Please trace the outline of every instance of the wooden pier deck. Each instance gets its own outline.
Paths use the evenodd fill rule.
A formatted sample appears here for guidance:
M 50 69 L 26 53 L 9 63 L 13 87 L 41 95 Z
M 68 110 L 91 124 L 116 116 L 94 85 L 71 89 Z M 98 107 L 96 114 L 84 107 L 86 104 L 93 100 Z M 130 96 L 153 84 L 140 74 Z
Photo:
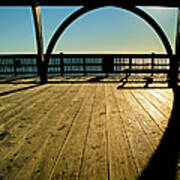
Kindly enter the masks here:
M 136 180 L 147 164 L 159 143 L 162 136 L 167 126 L 172 104 L 172 90 L 167 88 L 152 88 L 148 89 L 136 88 L 117 88 L 120 83 L 52 83 L 42 86 L 26 83 L 20 83 L 21 79 L 18 83 L 0 84 L 0 180 L 10 180 L 15 179 L 20 180 L 35 179 L 39 180 L 54 179 L 83 179 L 102 180 L 106 179 L 117 180 Z M 134 86 L 132 83 L 130 87 Z

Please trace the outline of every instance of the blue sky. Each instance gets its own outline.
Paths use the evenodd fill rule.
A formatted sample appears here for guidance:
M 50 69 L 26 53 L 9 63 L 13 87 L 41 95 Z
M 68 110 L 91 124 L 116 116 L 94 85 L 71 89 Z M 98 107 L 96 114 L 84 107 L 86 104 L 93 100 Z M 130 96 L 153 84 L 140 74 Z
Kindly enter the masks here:
M 123 9 L 112 7 L 107 7 L 94 10 L 80 17 L 68 27 L 59 40 L 53 52 L 56 53 L 62 52 L 67 53 L 153 53 L 151 52 L 160 53 L 165 53 L 165 50 L 158 36 L 155 34 L 153 29 L 143 20 L 137 16 Z M 32 13 L 30 7 L 0 7 L 0 53 L 36 53 L 36 48 L 35 35 L 34 31 Z M 44 47 L 47 48 L 48 42 L 59 25 L 69 15 L 81 7 L 42 7 L 42 18 L 44 41 Z M 177 15 L 177 9 L 173 8 L 168 9 L 164 8 L 147 8 L 140 7 L 153 17 L 160 25 L 166 33 L 174 50 L 175 42 L 176 27 Z

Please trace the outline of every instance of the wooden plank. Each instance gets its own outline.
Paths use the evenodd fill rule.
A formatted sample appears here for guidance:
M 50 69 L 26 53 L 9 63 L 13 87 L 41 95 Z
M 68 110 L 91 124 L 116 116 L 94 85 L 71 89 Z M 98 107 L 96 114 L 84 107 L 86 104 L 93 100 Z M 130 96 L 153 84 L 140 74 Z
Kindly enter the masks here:
M 22 86 L 16 85 L 13 89 L 7 85 L 7 89 L 1 93 L 6 93 L 12 90 L 17 90 L 17 91 L 15 92 L 0 96 L 0 100 L 1 104 L 5 105 L 6 104 L 11 103 L 11 101 L 16 101 L 14 102 L 18 101 L 22 102 L 23 97 L 25 97 L 29 95 L 30 93 L 32 96 L 37 94 L 39 90 L 40 91 L 43 91 L 43 89 L 46 89 L 50 87 L 49 85 L 39 86 L 37 86 L 34 88 L 30 85 L 32 88 L 26 89 L 21 91 L 21 89 L 24 89 L 24 86 Z M 18 88 L 20 90 L 18 91 Z M 29 87 L 28 85 L 27 87 Z
M 151 94 L 163 104 L 167 106 L 168 108 L 172 108 L 173 102 L 173 95 L 172 90 L 170 94 L 163 95 L 158 92 L 154 90 L 149 90 L 148 92 Z
M 149 92 L 145 91 L 139 91 L 139 93 L 153 105 L 164 117 L 168 119 L 171 113 L 171 108 L 168 107 L 167 104 L 162 104 L 161 101 L 160 101 L 151 94 Z
M 57 120 L 57 115 L 59 114 L 54 112 L 57 112 L 53 109 L 57 109 L 62 102 L 63 104 L 63 100 L 67 99 L 67 100 L 72 97 L 77 93 L 78 87 L 76 87 L 76 92 L 75 90 L 72 94 L 70 87 L 67 95 L 65 93 L 63 98 L 61 92 L 57 95 L 57 93 L 54 93 L 54 97 L 52 96 L 51 95 L 52 100 L 47 102 L 44 107 L 40 107 L 47 112 L 47 113 L 42 112 L 39 116 L 35 117 L 36 122 L 33 125 L 31 129 L 30 129 L 24 134 L 23 135 L 21 139 L 17 139 L 14 143 L 17 145 L 14 148 L 14 150 L 6 154 L 6 158 L 4 155 L 1 165 L 0 163 L 0 174 L 5 175 L 9 178 L 13 177 L 25 164 L 24 163 L 29 161 L 33 155 L 41 146 L 44 142 L 46 138 L 45 138 L 49 132 L 49 126 L 54 125 L 54 121 Z M 54 90 L 58 91 L 58 90 L 57 86 L 56 89 L 54 86 Z M 11 167 L 11 169 L 6 169 L 6 167 Z M 46 108 L 50 109 L 49 110 L 48 112 Z M 31 111 L 33 109 L 30 109 L 30 113 Z M 17 133 L 18 131 L 20 129 L 17 129 Z M 57 99 L 61 101 L 57 101 L 57 100 Z
M 91 124 L 89 128 L 89 131 L 87 139 L 85 151 L 84 150 L 83 160 L 80 171 L 80 179 L 102 179 L 100 180 L 108 179 L 109 172 L 108 151 L 108 147 L 107 149 L 108 143 L 108 137 L 106 137 L 106 117 L 105 98 L 104 85 L 100 84 L 98 84 L 98 87 L 96 92 L 96 96 L 91 117 Z
M 12 83 L 13 84 L 9 83 L 10 84 L 6 83 L 2 84 L 4 83 L 0 84 L 0 94 L 4 93 L 5 92 L 14 90 L 27 87 L 34 85 L 32 84 L 16 84 L 16 85 Z
M 42 99 L 40 95 L 37 96 L 40 98 L 36 99 L 36 100 L 33 105 L 26 109 L 27 108 L 23 108 L 25 109 L 22 113 L 21 111 L 21 115 L 17 117 L 14 120 L 16 124 L 21 124 L 19 125 L 24 126 L 18 128 L 18 126 L 12 128 L 8 127 L 10 135 L 11 134 L 16 136 L 13 138 L 13 142 L 17 141 L 21 140 L 17 138 L 19 136 L 17 135 L 21 134 L 21 128 L 28 130 L 25 127 L 28 126 L 32 125 L 31 129 L 32 127 L 33 129 L 34 124 L 38 122 L 34 122 L 33 119 L 34 118 L 35 120 L 43 115 L 44 116 L 46 114 L 45 111 L 49 110 L 45 108 L 48 108 L 48 102 L 45 101 L 50 100 L 46 98 L 50 95 L 57 94 L 51 90 L 50 91 L 51 93 L 46 92 L 47 95 L 45 97 L 45 94 L 41 94 L 43 95 L 43 97 Z M 9 137 L 9 140 L 7 137 L 6 141 L 2 142 L 4 143 L 12 140 L 12 137 Z M 39 109 L 36 107 L 39 105 L 41 105 L 41 108 Z M 35 114 L 36 114 L 36 116 L 32 115 Z M 44 107 L 42 105 L 43 103 Z M 39 112 L 38 113 L 38 114 L 35 113 Z M 67 86 L 67 88 L 66 91 L 68 88 Z M 29 115 L 30 112 L 30 117 Z M 58 88 L 54 88 L 56 89 Z M 59 90 L 55 90 L 57 91 Z M 47 104 L 44 104 L 45 103 Z M 18 107 L 18 104 L 17 105 Z M 28 119 L 29 118 L 31 119 Z
M 167 122 L 168 123 L 166 118 L 152 105 L 149 101 L 139 94 L 137 93 L 134 92 L 136 91 L 131 91 L 131 92 L 134 97 L 135 98 L 137 99 L 139 103 L 147 113 L 150 117 L 150 118 L 154 120 L 159 127 L 164 132 L 167 126 Z
M 142 107 L 139 103 L 137 99 L 136 100 L 129 91 L 126 91 L 125 94 L 126 98 L 127 98 L 129 103 L 132 108 L 132 112 L 136 118 L 137 121 L 146 135 L 148 140 L 152 146 L 154 150 L 156 149 L 163 134 L 162 129 L 157 125 L 153 119 L 151 119 L 147 113 Z M 146 91 L 147 90 L 142 90 L 142 92 Z
M 80 110 L 83 107 L 82 104 L 85 100 L 85 93 L 89 91 L 87 87 L 82 86 L 81 91 L 77 96 L 74 96 L 70 102 L 69 108 L 66 109 L 57 120 L 58 120 L 55 129 L 53 127 L 50 129 L 54 130 L 50 134 L 51 135 L 46 138 L 46 141 L 39 151 L 34 155 L 34 156 L 19 174 L 18 177 L 24 177 L 28 176 L 34 179 L 47 179 L 52 170 L 52 167 L 54 170 L 60 152 L 65 145 L 68 140 L 69 135 L 71 131 L 71 129 L 74 125 L 75 121 Z M 69 101 L 65 101 L 63 104 L 68 102 Z M 60 107 L 64 109 L 64 106 Z M 46 166 L 43 165 L 46 164 Z M 26 172 L 25 174 L 23 173 Z
M 167 104 L 168 102 L 168 104 L 172 101 L 173 97 L 173 94 L 172 89 L 157 89 L 153 91 L 156 92 L 158 94 L 159 94 L 160 97 L 161 95 L 164 100 L 165 102 L 165 99 Z
M 115 90 L 115 87 L 112 88 L 112 90 L 114 95 L 115 102 L 119 110 L 124 128 L 126 131 L 131 145 L 131 149 L 134 155 L 135 161 L 137 165 L 138 171 L 139 175 L 140 174 L 147 164 L 147 163 L 150 159 L 151 156 L 153 152 L 153 148 L 149 141 L 148 142 L 147 136 L 142 129 L 142 128 L 137 121 L 137 120 L 133 112 L 133 110 L 129 103 L 127 97 L 126 99 L 126 95 L 125 91 L 121 90 Z
M 0 148 L 2 156 L 0 156 L 0 161 L 7 156 L 10 152 L 14 150 L 15 146 L 20 142 L 24 135 L 28 131 L 33 128 L 34 122 L 37 117 L 38 119 L 37 114 L 43 114 L 44 116 L 44 109 L 35 107 L 35 105 L 38 105 L 37 101 L 45 100 L 46 104 L 48 104 L 47 98 L 48 94 L 46 90 L 48 90 L 48 86 L 43 88 L 42 89 L 41 87 L 39 91 L 35 90 L 36 94 L 38 95 L 33 95 L 32 91 L 31 93 L 29 92 L 28 96 L 22 96 L 22 100 L 19 96 L 18 98 L 23 102 L 17 101 L 19 102 L 15 103 L 16 105 L 12 111 L 12 113 L 10 108 L 9 112 L 3 116 L 1 115 L 2 119 L 0 127 L 0 130 L 7 133 L 7 137 L 0 141 Z M 40 93 L 43 97 L 42 99 L 40 95 Z M 33 112 L 30 110 L 34 108 Z M 30 108 L 25 108 L 25 107 L 29 107 Z
M 141 90 L 116 90 L 117 84 L 96 84 L 64 84 L 41 86 L 36 89 L 30 89 L 23 93 L 21 98 L 20 93 L 8 96 L 4 98 L 0 99 L 0 103 L 9 105 L 13 101 L 18 101 L 14 104 L 9 106 L 8 111 L 14 108 L 18 110 L 18 106 L 24 106 L 25 108 L 15 114 L 14 118 L 8 120 L 7 125 L 5 122 L 5 117 L 9 117 L 13 115 L 13 111 L 7 116 L 3 115 L 3 121 L 9 129 L 9 133 L 5 139 L 0 141 L 0 177 L 4 179 L 54 179 L 58 178 L 71 179 L 124 179 L 135 180 L 141 172 L 158 143 L 162 135 L 160 129 L 164 130 L 168 118 L 158 111 L 170 111 L 170 105 L 165 103 L 171 102 L 170 98 L 166 99 L 166 92 L 171 95 L 172 91 L 168 89 L 163 90 L 163 97 L 159 89 Z M 38 116 L 35 114 L 39 112 Z
M 18 116 L 20 112 L 25 110 L 24 106 L 25 107 L 29 107 L 30 105 L 33 106 L 39 98 L 39 94 L 41 94 L 43 97 L 46 96 L 47 92 L 50 87 L 49 85 L 45 85 L 47 86 L 42 86 L 32 90 L 28 90 L 27 92 L 23 93 L 16 93 L 12 95 L 2 99 L 0 99 L 0 103 L 2 104 L 2 107 L 4 107 L 0 113 L 1 118 L 0 119 L 1 127 L 2 125 L 5 126 L 7 128 L 11 128 L 13 119 L 16 119 L 16 116 Z
M 96 96 L 96 87 L 90 86 L 87 90 L 84 99 L 82 106 L 82 107 L 78 113 L 74 124 L 66 140 L 64 145 L 60 150 L 57 157 L 56 162 L 51 171 L 49 175 L 49 178 L 56 179 L 76 179 L 80 177 L 80 173 L 86 147 L 86 145 L 92 118 L 92 113 Z
M 55 95 L 58 91 L 60 94 L 60 92 L 64 93 L 67 91 L 68 87 L 66 88 L 62 88 L 61 87 L 62 91 L 59 91 L 57 87 L 57 89 L 51 88 L 48 92 L 43 90 L 40 94 L 39 90 L 35 99 L 34 97 L 30 98 L 31 96 L 26 99 L 23 98 L 24 103 L 18 104 L 19 103 L 16 104 L 17 108 L 15 106 L 15 112 L 13 109 L 11 114 L 7 113 L 7 116 L 3 117 L 5 121 L 7 117 L 7 123 L 6 121 L 3 125 L 2 123 L 1 129 L 7 131 L 9 135 L 8 137 L 7 135 L 6 141 L 1 142 L 6 145 L 6 142 L 11 141 L 16 144 L 15 142 L 21 139 L 28 130 L 33 128 L 34 124 L 36 124 L 37 117 L 44 116 L 46 113 L 50 108 L 45 108 L 44 110 L 43 106 L 48 107 L 49 100 L 51 103 L 51 96 Z M 27 108 L 24 107 L 29 107 Z
M 124 125 L 122 121 L 121 114 L 117 105 L 117 103 L 115 99 L 114 100 L 114 95 L 111 88 L 111 85 L 106 85 L 105 97 L 106 103 L 107 125 L 108 129 L 109 147 L 109 161 L 110 175 L 110 179 L 124 179 L 131 180 L 136 179 L 138 175 L 138 171 L 136 161 L 135 163 L 134 155 L 131 149 L 131 144 L 130 144 L 128 135 L 126 129 L 124 129 Z

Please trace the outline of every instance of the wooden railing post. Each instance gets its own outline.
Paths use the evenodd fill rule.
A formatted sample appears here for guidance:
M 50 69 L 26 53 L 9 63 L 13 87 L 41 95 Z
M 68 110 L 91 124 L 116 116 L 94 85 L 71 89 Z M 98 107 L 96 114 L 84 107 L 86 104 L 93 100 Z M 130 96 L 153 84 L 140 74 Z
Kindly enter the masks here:
M 132 68 L 132 57 L 130 57 L 129 60 L 129 70 L 133 69 Z M 131 73 L 128 74 L 131 75 Z
M 174 58 L 174 66 L 173 70 L 176 71 L 173 73 L 175 73 L 174 77 L 176 81 L 176 85 L 177 85 L 178 79 L 178 74 L 179 76 L 178 70 L 179 72 L 180 58 L 180 8 L 179 6 L 178 13 L 177 27 L 176 42 L 176 54 Z
M 60 56 L 60 64 L 61 72 L 61 76 L 64 76 L 64 62 L 63 53 L 61 53 Z
M 178 85 L 178 71 L 179 67 L 180 55 L 180 7 L 178 10 L 177 23 L 177 27 L 176 42 L 175 52 L 175 56 L 170 57 L 170 70 L 168 75 L 169 81 L 169 87 L 171 87 L 175 89 Z
M 18 75 L 17 68 L 18 68 L 22 67 L 21 62 L 22 61 L 15 59 L 17 58 L 13 58 L 13 63 L 14 71 L 14 75 L 17 76 Z
M 84 76 L 86 76 L 86 58 L 83 57 L 83 64 Z
M 38 73 L 40 77 L 40 83 L 43 84 L 47 82 L 47 78 L 48 66 L 45 62 L 44 54 L 43 49 L 43 37 L 42 32 L 41 15 L 41 11 L 40 6 L 32 6 L 32 10 L 34 21 L 36 35 L 36 39 L 38 54 L 37 59 Z
M 154 53 L 152 53 L 151 62 L 151 69 L 152 71 L 151 76 L 153 76 L 154 72 L 153 74 L 154 66 Z
M 17 76 L 17 72 L 16 59 L 14 57 L 13 62 L 14 74 L 16 76 Z

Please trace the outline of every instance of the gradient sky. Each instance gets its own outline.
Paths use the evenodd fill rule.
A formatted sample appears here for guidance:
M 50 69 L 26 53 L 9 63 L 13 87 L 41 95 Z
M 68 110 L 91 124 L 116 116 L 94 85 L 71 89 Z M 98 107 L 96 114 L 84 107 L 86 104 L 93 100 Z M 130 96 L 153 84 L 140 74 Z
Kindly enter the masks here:
M 56 53 L 62 52 L 67 53 L 153 53 L 151 52 L 160 53 L 165 53 L 165 50 L 158 36 L 155 34 L 153 29 L 143 20 L 137 16 L 123 9 L 111 7 L 107 7 L 105 8 L 97 9 L 82 16 L 70 25 L 63 34 L 61 38 L 59 39 L 53 52 Z M 35 35 L 34 30 L 32 13 L 30 7 L 0 7 L 0 53 L 36 53 L 36 48 Z M 55 31 L 65 18 L 81 7 L 42 7 L 42 18 L 44 41 L 44 46 L 46 50 L 49 41 Z M 174 50 L 175 44 L 175 40 L 177 16 L 177 8 L 147 8 L 140 7 L 153 17 L 160 25 L 168 37 L 171 44 Z

